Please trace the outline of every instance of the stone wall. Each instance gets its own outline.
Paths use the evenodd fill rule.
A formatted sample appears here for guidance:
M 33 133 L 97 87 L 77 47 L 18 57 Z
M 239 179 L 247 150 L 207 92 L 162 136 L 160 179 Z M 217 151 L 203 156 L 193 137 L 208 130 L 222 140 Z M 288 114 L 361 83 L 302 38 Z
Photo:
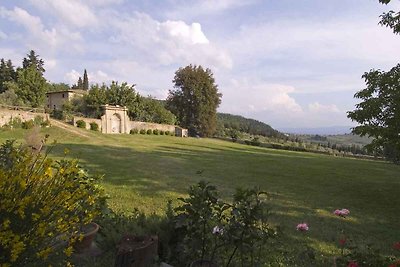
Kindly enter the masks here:
M 17 117 L 21 119 L 22 122 L 32 120 L 36 117 L 39 116 L 43 118 L 43 120 L 48 120 L 49 118 L 49 114 L 43 113 L 38 113 L 26 111 L 17 110 L 1 109 L 0 110 L 0 127 L 4 126 L 4 125 L 9 123 L 12 119 Z
M 86 129 L 90 130 L 90 123 L 96 123 L 98 125 L 98 129 L 101 133 L 102 131 L 102 121 L 99 119 L 90 118 L 80 117 L 73 117 L 72 123 L 75 127 L 77 126 L 76 122 L 80 120 L 84 121 L 86 124 Z
M 150 129 L 153 130 L 158 129 L 156 130 L 162 131 L 160 130 L 164 131 L 175 132 L 175 126 L 173 125 L 161 124 L 145 122 L 135 121 L 130 121 L 129 130 L 129 131 L 132 129 L 136 129 L 139 131 L 143 129 L 146 130 Z

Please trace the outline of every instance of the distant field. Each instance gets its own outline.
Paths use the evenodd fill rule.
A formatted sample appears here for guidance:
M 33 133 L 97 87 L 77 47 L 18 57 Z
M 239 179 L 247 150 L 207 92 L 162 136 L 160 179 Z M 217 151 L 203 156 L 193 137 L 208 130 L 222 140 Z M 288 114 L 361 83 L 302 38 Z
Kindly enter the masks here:
M 357 135 L 349 134 L 344 134 L 340 135 L 331 135 L 323 136 L 327 139 L 326 141 L 316 140 L 312 138 L 316 135 L 299 135 L 299 138 L 302 140 L 315 143 L 327 144 L 329 142 L 332 144 L 336 144 L 348 146 L 355 145 L 364 146 L 370 143 L 371 143 L 372 139 L 366 136 L 362 137 Z
M 227 198 L 237 186 L 248 187 L 259 186 L 264 190 L 270 192 L 272 208 L 274 212 L 273 221 L 281 223 L 290 243 L 304 242 L 327 255 L 337 250 L 338 229 L 345 228 L 357 241 L 370 242 L 387 252 L 394 242 L 400 240 L 400 167 L 389 163 L 335 157 L 316 154 L 274 150 L 243 145 L 212 139 L 181 138 L 165 136 L 123 135 L 107 135 L 81 130 L 90 137 L 79 136 L 53 127 L 42 131 L 59 142 L 52 155 L 61 157 L 65 147 L 71 151 L 70 156 L 79 158 L 83 165 L 93 173 L 105 174 L 104 185 L 110 197 L 109 203 L 114 210 L 122 212 L 129 212 L 136 208 L 149 212 L 162 213 L 168 199 L 174 199 L 185 194 L 188 187 L 202 179 L 209 181 L 219 187 Z M 0 130 L 0 142 L 12 138 L 22 140 L 26 130 Z M 344 220 L 336 217 L 331 213 L 338 208 L 348 208 L 351 212 L 351 216 Z M 301 235 L 294 229 L 298 222 L 308 222 L 311 230 L 305 235 Z

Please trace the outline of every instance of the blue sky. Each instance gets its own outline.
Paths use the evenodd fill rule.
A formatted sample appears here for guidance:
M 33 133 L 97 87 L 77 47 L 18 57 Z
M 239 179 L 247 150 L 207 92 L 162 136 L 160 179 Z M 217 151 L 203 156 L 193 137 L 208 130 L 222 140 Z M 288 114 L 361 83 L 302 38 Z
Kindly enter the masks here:
M 352 98 L 355 92 L 365 87 L 361 75 L 372 68 L 389 69 L 399 62 L 400 38 L 378 24 L 380 14 L 391 9 L 400 10 L 400 1 L 396 0 L 387 6 L 379 4 L 377 0 L 225 0 L 216 1 L 204 0 L 131 1 L 125 0 L 28 0 L 24 1 L 2 0 L 0 4 L 0 57 L 13 60 L 14 65 L 20 65 L 22 58 L 32 48 L 45 60 L 46 78 L 53 82 L 75 83 L 85 67 L 88 71 L 90 81 L 100 83 L 115 80 L 136 84 L 139 93 L 165 99 L 172 86 L 173 73 L 180 67 L 190 64 L 199 64 L 212 70 L 223 97 L 219 111 L 243 115 L 269 123 L 274 127 L 320 127 L 353 124 L 346 117 L 346 111 L 352 110 L 357 101 Z

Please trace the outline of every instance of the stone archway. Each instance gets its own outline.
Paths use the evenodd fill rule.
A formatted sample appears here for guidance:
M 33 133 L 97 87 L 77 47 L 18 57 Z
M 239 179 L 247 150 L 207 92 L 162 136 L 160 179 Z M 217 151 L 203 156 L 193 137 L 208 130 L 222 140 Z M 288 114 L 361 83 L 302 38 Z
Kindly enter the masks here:
M 115 113 L 111 116 L 110 121 L 111 119 L 111 133 L 121 133 L 121 118 L 119 114 Z

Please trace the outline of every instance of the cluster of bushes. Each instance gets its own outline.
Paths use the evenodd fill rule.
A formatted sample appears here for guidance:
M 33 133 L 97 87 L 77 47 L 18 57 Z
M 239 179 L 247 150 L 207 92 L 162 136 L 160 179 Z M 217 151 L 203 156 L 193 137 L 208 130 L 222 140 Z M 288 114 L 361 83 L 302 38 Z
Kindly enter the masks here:
M 19 117 L 15 117 L 10 120 L 9 123 L 4 126 L 4 127 L 9 128 L 14 128 L 31 129 L 35 127 L 36 126 L 41 127 L 45 127 L 50 126 L 50 122 L 47 120 L 43 120 L 45 119 L 41 116 L 36 116 L 34 119 L 26 121 L 22 121 Z
M 79 128 L 86 129 L 86 125 L 87 125 L 85 121 L 83 120 L 77 120 L 76 122 L 76 126 Z M 90 130 L 95 131 L 99 131 L 99 125 L 95 122 L 91 122 L 90 124 L 89 122 Z
M 149 130 L 141 129 L 139 130 L 135 128 L 130 130 L 130 134 L 139 134 L 146 135 L 144 134 L 151 135 L 168 135 L 175 136 L 175 133 L 170 131 L 166 131 L 155 129 L 147 129 Z
M 0 210 L 0 266 L 22 266 L 67 265 L 67 261 L 73 251 L 73 245 L 80 237 L 79 231 L 81 227 L 93 221 L 101 212 L 105 204 L 105 195 L 103 189 L 99 185 L 99 176 L 91 176 L 83 169 L 79 165 L 77 160 L 52 160 L 42 153 L 20 145 L 16 145 L 14 141 L 6 141 L 0 148 L 0 197 L 1 201 Z

